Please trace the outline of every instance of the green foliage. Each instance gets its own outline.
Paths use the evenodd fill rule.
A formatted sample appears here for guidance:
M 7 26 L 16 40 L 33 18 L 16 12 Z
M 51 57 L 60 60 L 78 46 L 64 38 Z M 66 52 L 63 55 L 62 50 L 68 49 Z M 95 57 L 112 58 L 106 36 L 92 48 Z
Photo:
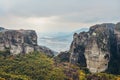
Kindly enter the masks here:
M 1 76 L 5 78 L 0 78 L 0 80 L 9 80 L 7 79 L 12 80 L 30 80 L 30 78 L 24 75 L 16 75 L 3 72 L 0 72 L 0 76 Z
M 0 58 L 0 77 L 4 78 L 8 80 L 64 80 L 65 77 L 63 72 L 61 68 L 58 67 L 57 69 L 54 65 L 54 64 L 53 60 L 50 58 L 49 58 L 41 53 L 35 52 L 31 54 L 21 55 L 14 57 L 5 58 L 4 60 L 4 58 Z
M 113 74 L 101 73 L 90 74 L 86 74 L 83 70 L 79 70 L 79 80 L 120 80 L 120 76 L 114 75 Z
M 66 51 L 64 52 L 60 52 L 60 54 L 59 54 L 55 57 L 54 58 L 57 63 L 62 62 L 69 62 L 70 54 L 71 53 Z
M 49 79 L 47 80 L 64 80 L 66 77 L 60 68 L 56 68 L 52 71 L 54 72 L 51 72 L 50 76 L 51 75 Z
M 88 69 L 83 67 L 77 66 L 79 65 L 74 65 L 67 62 L 62 61 L 64 62 L 58 63 L 56 64 L 53 59 L 48 57 L 42 53 L 37 52 L 33 52 L 35 53 L 32 53 L 24 55 L 8 56 L 7 55 L 6 59 L 4 55 L 1 55 L 0 60 L 0 80 L 120 80 L 120 76 L 112 75 L 113 74 L 102 73 L 90 74 Z M 1 52 L 0 54 L 6 54 Z
M 110 74 L 104 73 L 97 73 L 95 74 L 88 74 L 86 77 L 87 80 L 118 80 L 120 78 L 118 76 Z
M 86 80 L 86 74 L 81 70 L 79 70 L 79 80 Z

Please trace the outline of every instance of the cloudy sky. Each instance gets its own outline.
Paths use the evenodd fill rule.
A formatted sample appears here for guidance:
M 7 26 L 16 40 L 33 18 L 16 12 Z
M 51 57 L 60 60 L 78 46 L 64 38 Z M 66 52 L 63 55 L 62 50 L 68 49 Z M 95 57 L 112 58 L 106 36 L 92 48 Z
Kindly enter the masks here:
M 120 0 L 0 0 L 0 26 L 11 29 L 33 29 L 40 32 L 64 32 L 73 31 L 79 29 L 83 27 L 88 27 L 94 24 L 101 23 L 111 22 L 116 23 L 120 21 Z

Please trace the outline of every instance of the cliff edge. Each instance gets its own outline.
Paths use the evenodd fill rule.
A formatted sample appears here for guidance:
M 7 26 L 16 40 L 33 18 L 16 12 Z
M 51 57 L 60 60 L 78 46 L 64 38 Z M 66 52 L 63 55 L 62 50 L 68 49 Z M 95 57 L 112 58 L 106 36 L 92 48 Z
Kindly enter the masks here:
M 120 64 L 119 65 L 120 57 L 120 23 L 115 24 L 109 23 L 106 23 L 102 24 L 98 24 L 90 27 L 90 28 L 88 32 L 82 32 L 78 34 L 76 33 L 74 34 L 72 44 L 71 42 L 70 53 L 71 53 L 70 58 L 70 62 L 74 64 L 80 64 L 80 66 L 85 67 L 87 67 L 90 71 L 90 72 L 94 73 L 107 71 L 111 73 L 116 73 L 116 74 L 120 72 L 120 68 L 119 70 Z
M 33 30 L 22 30 L 24 29 L 18 30 L 13 30 L 7 29 L 0 27 L 0 51 L 10 50 L 9 51 L 11 55 L 21 54 L 25 54 L 30 53 L 36 51 L 40 51 L 48 55 L 49 56 L 53 56 L 54 51 L 53 51 L 46 47 L 40 46 L 37 44 L 37 35 L 35 31 Z

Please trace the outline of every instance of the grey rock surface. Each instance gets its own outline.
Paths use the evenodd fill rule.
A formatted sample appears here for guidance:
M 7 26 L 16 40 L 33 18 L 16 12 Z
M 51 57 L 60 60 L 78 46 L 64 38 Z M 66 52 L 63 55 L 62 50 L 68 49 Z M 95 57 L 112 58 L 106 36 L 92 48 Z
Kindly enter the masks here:
M 25 54 L 30 53 L 36 51 L 40 51 L 45 53 L 46 54 L 50 56 L 51 56 L 55 55 L 53 54 L 54 52 L 48 48 L 41 46 L 40 47 L 37 43 L 37 35 L 35 31 L 33 30 L 22 30 L 24 29 L 18 30 L 11 30 L 5 29 L 1 27 L 0 28 L 0 51 L 5 51 L 7 48 L 7 50 L 9 49 L 11 55 L 21 54 Z
M 89 31 L 87 32 L 82 32 L 78 34 L 76 33 L 74 34 L 72 43 L 70 49 L 71 54 L 70 58 L 70 62 L 74 64 L 80 64 L 80 66 L 85 67 L 87 67 L 90 71 L 90 72 L 94 73 L 99 72 L 103 72 L 107 70 L 108 69 L 112 69 L 112 67 L 111 67 L 114 63 L 113 61 L 115 60 L 119 62 L 119 61 L 116 57 L 112 56 L 114 55 L 118 57 L 120 57 L 120 23 L 115 24 L 109 23 L 106 23 L 102 24 L 98 24 L 90 27 Z M 118 62 L 117 64 L 119 64 Z

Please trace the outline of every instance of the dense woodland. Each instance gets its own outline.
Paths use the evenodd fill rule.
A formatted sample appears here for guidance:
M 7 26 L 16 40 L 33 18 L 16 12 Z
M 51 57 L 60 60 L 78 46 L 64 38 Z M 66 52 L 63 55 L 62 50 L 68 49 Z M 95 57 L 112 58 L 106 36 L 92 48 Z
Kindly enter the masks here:
M 24 55 L 10 56 L 5 57 L 3 56 L 0 57 L 0 80 L 64 80 L 65 76 L 63 73 L 61 68 L 57 67 L 54 66 L 54 62 L 53 62 L 52 58 L 49 58 L 41 53 L 35 52 L 33 53 Z
M 111 74 L 102 73 L 92 74 L 86 68 L 82 68 L 79 66 L 70 64 L 68 61 L 68 58 L 60 59 L 60 56 L 53 58 L 48 57 L 42 53 L 38 52 L 34 52 L 29 54 L 21 55 L 12 56 L 10 55 L 8 56 L 4 54 L 10 52 L 0 52 L 0 80 L 120 80 L 120 78 L 117 74 L 116 76 Z

